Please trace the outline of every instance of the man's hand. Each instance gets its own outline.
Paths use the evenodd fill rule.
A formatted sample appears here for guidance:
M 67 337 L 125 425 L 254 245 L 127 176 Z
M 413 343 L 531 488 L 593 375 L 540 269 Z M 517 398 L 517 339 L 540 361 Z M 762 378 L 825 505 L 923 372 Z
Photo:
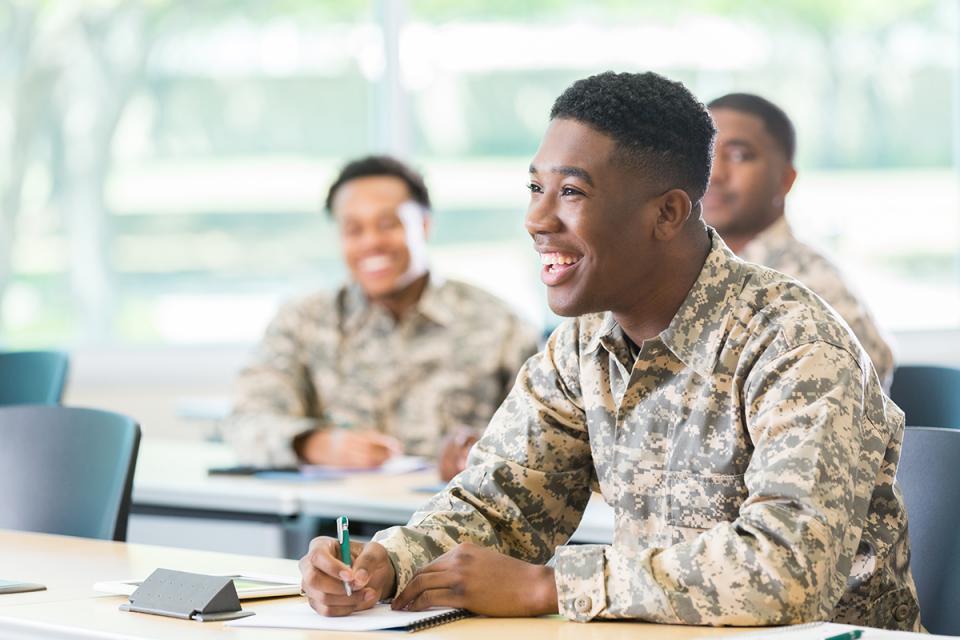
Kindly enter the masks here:
M 355 431 L 337 428 L 317 430 L 308 436 L 301 447 L 302 457 L 309 464 L 318 464 L 349 468 L 371 468 L 379 466 L 392 456 L 402 453 L 402 444 L 396 439 L 374 431 Z
M 420 570 L 393 602 L 392 608 L 419 611 L 438 606 L 462 608 L 482 615 L 502 617 L 521 617 L 558 613 L 557 595 L 553 568 L 523 562 L 494 550 L 464 542 Z
M 445 483 L 465 468 L 467 457 L 471 448 L 479 440 L 479 434 L 477 430 L 471 427 L 461 426 L 449 433 L 442 441 L 438 458 L 438 471 L 441 478 Z
M 395 589 L 396 578 L 394 569 L 384 548 L 376 543 L 351 542 L 351 558 L 352 568 L 343 564 L 339 558 L 339 545 L 336 539 L 328 537 L 317 537 L 312 540 L 307 554 L 300 560 L 299 565 L 302 577 L 301 587 L 312 608 L 320 614 L 327 616 L 343 616 L 360 610 L 369 609 L 380 600 L 390 596 Z M 345 595 L 344 581 L 350 582 L 352 596 Z

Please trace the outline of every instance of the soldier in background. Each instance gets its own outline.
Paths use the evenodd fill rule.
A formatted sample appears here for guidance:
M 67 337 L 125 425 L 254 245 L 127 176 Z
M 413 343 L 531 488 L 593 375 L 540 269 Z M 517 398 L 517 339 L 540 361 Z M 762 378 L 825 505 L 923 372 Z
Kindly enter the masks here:
M 919 629 L 918 604 L 909 565 L 906 512 L 894 483 L 904 416 L 883 394 L 869 358 L 848 327 L 822 300 L 792 278 L 737 258 L 702 220 L 699 206 L 709 177 L 714 126 L 705 108 L 683 86 L 655 74 L 604 74 L 573 83 L 555 102 L 547 130 L 530 168 L 530 202 L 525 223 L 544 264 L 541 274 L 552 310 L 569 318 L 552 334 L 544 351 L 526 362 L 512 391 L 469 456 L 468 466 L 404 526 L 379 532 L 368 545 L 356 544 L 352 569 L 338 561 L 336 540 L 317 537 L 300 563 L 304 589 L 314 610 L 342 616 L 392 596 L 394 608 L 460 607 L 492 616 L 534 616 L 558 612 L 577 621 L 624 618 L 676 624 L 767 625 L 826 620 L 897 629 Z M 579 523 L 595 482 L 616 513 L 612 545 L 564 545 Z M 342 579 L 353 583 L 353 596 L 345 596 Z
M 467 453 L 510 388 L 523 361 L 536 351 L 536 333 L 496 297 L 465 283 L 444 279 L 429 270 L 426 242 L 430 224 L 428 191 L 420 174 L 391 157 L 372 156 L 348 163 L 329 189 L 326 206 L 338 225 L 343 255 L 352 280 L 334 293 L 317 293 L 284 306 L 270 324 L 252 362 L 239 375 L 233 412 L 222 428 L 242 462 L 278 465 L 296 462 L 358 468 L 377 466 L 396 453 L 437 457 L 442 478 L 449 479 L 463 467 Z
M 742 259 L 769 267 L 795 278 L 823 298 L 849 325 L 869 355 L 885 389 L 889 389 L 895 365 L 893 353 L 884 335 L 867 306 L 852 290 L 837 267 L 819 251 L 795 238 L 784 214 L 785 199 L 798 175 L 793 164 L 796 143 L 794 128 L 788 116 L 778 107 L 764 98 L 751 94 L 733 93 L 718 98 L 707 104 L 717 128 L 716 152 L 709 187 L 704 199 L 704 220 L 718 231 L 728 246 Z

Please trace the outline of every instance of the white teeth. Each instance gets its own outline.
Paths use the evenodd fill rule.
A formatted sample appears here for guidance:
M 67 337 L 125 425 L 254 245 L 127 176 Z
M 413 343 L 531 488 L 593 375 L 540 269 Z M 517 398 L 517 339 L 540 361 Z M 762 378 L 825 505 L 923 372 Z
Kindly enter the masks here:
M 549 253 L 541 253 L 541 263 L 544 265 L 567 265 L 574 264 L 579 261 L 579 257 L 563 254 L 556 252 Z
M 362 270 L 369 271 L 373 271 L 383 269 L 391 265 L 392 261 L 388 256 L 373 256 L 359 261 L 358 265 Z

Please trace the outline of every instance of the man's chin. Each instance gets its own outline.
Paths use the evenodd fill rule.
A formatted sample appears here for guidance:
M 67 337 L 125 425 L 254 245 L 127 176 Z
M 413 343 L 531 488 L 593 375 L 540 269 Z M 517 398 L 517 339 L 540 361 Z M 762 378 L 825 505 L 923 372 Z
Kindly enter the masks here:
M 386 284 L 381 282 L 373 283 L 367 283 L 361 282 L 360 286 L 367 298 L 374 300 L 390 297 L 398 292 L 402 288 L 393 283 Z
M 575 317 L 591 313 L 593 310 L 581 300 L 574 296 L 565 296 L 558 293 L 552 295 L 548 290 L 548 305 L 553 313 L 562 317 Z
M 388 299 L 402 294 L 405 292 L 425 274 L 411 278 L 404 274 L 400 276 L 392 278 L 388 281 L 384 280 L 373 280 L 365 282 L 359 282 L 360 286 L 367 298 L 372 300 L 383 299 Z

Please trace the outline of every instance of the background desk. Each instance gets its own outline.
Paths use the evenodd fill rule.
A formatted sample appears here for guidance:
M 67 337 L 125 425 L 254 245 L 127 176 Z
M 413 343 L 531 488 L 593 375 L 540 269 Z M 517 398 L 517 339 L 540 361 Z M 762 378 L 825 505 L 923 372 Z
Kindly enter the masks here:
M 94 582 L 122 577 L 143 576 L 160 567 L 224 574 L 238 570 L 265 572 L 283 575 L 299 575 L 293 560 L 243 556 L 5 531 L 0 530 L 0 568 L 17 572 L 4 576 L 45 583 L 51 588 L 45 593 L 0 595 L 0 637 L 20 639 L 51 638 L 174 638 L 187 640 L 212 638 L 255 639 L 275 637 L 282 640 L 399 638 L 396 632 L 335 634 L 330 632 L 227 628 L 221 623 L 202 623 L 118 611 L 124 597 L 98 596 L 90 588 Z M 460 621 L 418 633 L 414 638 L 426 640 L 486 640 L 491 637 L 522 637 L 528 640 L 675 640 L 732 635 L 741 630 L 667 626 L 636 623 L 602 623 L 580 624 L 553 617 L 537 619 L 473 619 Z M 244 608 L 261 611 L 293 600 L 287 598 L 245 602 Z
M 239 477 L 210 477 L 207 472 L 209 468 L 235 465 L 235 457 L 226 445 L 189 440 L 162 440 L 146 438 L 141 443 L 134 480 L 131 515 L 128 528 L 128 541 L 199 549 L 280 557 L 295 557 L 295 551 L 302 549 L 307 525 L 300 516 L 299 485 Z
M 235 458 L 228 447 L 217 443 L 145 439 L 142 444 L 134 482 L 133 508 L 128 535 L 129 541 L 279 557 L 297 558 L 304 552 L 318 520 L 345 515 L 352 519 L 385 527 L 406 523 L 410 517 L 430 496 L 414 489 L 438 483 L 435 470 L 398 475 L 357 473 L 338 480 L 292 482 L 241 477 L 209 477 L 208 468 L 235 464 Z M 595 494 L 572 541 L 609 543 L 612 539 L 613 511 Z

